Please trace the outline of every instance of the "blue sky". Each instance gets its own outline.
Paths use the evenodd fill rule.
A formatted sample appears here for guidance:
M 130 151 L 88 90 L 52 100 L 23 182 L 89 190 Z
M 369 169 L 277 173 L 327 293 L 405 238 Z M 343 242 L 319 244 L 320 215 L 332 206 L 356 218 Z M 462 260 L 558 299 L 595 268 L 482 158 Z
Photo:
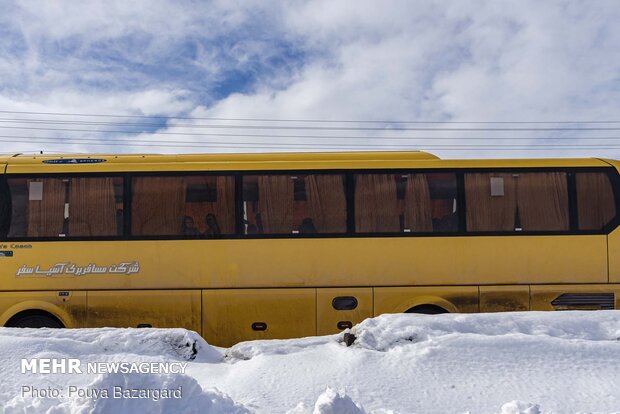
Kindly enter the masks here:
M 49 151 L 86 152 L 181 152 L 422 148 L 446 157 L 585 156 L 620 156 L 620 150 L 592 146 L 619 145 L 618 131 L 408 131 L 328 130 L 327 126 L 369 126 L 365 124 L 290 123 L 290 119 L 430 121 L 620 121 L 620 3 L 614 0 L 580 1 L 468 0 L 416 1 L 217 1 L 78 1 L 0 1 L 0 110 L 81 114 L 113 114 L 131 116 L 161 116 L 154 120 L 134 118 L 88 117 L 0 113 L 0 131 L 4 152 Z M 556 148 L 543 151 L 532 148 L 480 150 L 456 146 L 536 145 L 566 143 L 591 147 L 575 150 Z M 259 122 L 263 126 L 320 126 L 315 130 L 249 129 L 258 122 L 173 118 L 274 118 L 282 122 Z M 58 123 L 33 125 L 26 120 L 73 121 L 70 127 Z M 562 142 L 567 136 L 581 139 Z M 229 126 L 218 130 L 213 124 Z

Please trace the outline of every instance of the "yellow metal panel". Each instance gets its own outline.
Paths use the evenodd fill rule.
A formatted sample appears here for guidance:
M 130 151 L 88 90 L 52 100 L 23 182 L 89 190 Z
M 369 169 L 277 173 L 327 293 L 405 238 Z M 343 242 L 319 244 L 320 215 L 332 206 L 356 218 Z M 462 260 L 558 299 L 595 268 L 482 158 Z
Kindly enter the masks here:
M 148 290 L 117 290 L 113 291 L 88 291 L 88 326 L 95 327 L 107 326 L 114 327 L 136 327 L 140 324 L 148 324 L 156 328 L 184 328 L 200 333 L 201 325 L 201 298 L 199 290 L 178 290 L 174 291 Z
M 238 260 L 237 272 L 228 279 L 243 285 L 259 283 L 263 284 L 311 286 L 346 286 L 353 279 L 358 286 L 448 285 L 509 284 L 536 283 L 587 283 L 607 281 L 606 247 L 605 235 L 586 236 L 446 237 L 377 238 L 281 240 L 256 240 L 240 241 L 238 249 L 229 249 L 216 257 L 224 258 L 229 251 L 244 251 L 243 260 Z M 213 280 L 217 284 L 225 281 Z M 219 250 L 214 244 L 213 251 Z
M 327 153 L 294 153 L 248 154 L 146 155 L 116 155 L 104 154 L 21 156 L 7 159 L 9 173 L 48 173 L 148 171 L 201 171 L 262 170 L 315 169 L 403 168 L 481 168 L 520 167 L 559 167 L 608 166 L 604 161 L 596 159 L 520 159 L 478 160 L 440 160 L 432 154 L 421 152 L 387 152 Z M 44 160 L 54 160 L 62 158 L 101 158 L 106 162 L 88 164 L 44 164 Z
M 340 331 L 337 326 L 339 321 L 349 321 L 354 325 L 365 319 L 373 316 L 372 288 L 321 288 L 317 290 L 317 335 L 324 335 L 333 334 Z M 355 297 L 358 303 L 356 308 L 351 310 L 336 310 L 332 305 L 332 301 L 338 296 L 348 296 Z
M 438 158 L 431 154 L 420 152 L 361 152 L 359 153 L 288 153 L 260 154 L 204 154 L 182 155 L 114 155 L 98 154 L 44 156 L 22 156 L 10 159 L 8 171 L 12 173 L 39 172 L 55 172 L 60 173 L 105 171 L 109 172 L 132 171 L 175 171 L 207 170 L 290 169 L 316 168 L 320 169 L 337 168 L 359 168 L 365 164 L 389 167 L 390 164 L 402 162 L 407 164 L 416 161 L 433 160 Z M 104 162 L 92 163 L 85 163 L 49 164 L 42 161 L 66 159 L 74 158 L 95 158 L 104 160 Z
M 316 289 L 241 289 L 239 290 L 203 290 L 203 335 L 208 342 L 215 345 L 227 347 L 244 340 L 267 339 L 281 339 L 316 335 Z M 252 328 L 253 323 L 261 323 L 266 324 L 266 330 L 258 331 Z
M 30 248 L 14 248 L 14 257 L 0 257 L 0 267 L 5 277 L 3 285 L 6 290 L 162 289 L 241 288 L 272 287 L 327 287 L 348 286 L 353 279 L 359 287 L 391 286 L 604 283 L 608 282 L 606 235 L 580 235 L 575 236 L 419 237 L 234 240 L 103 241 L 85 242 L 70 241 L 25 243 Z M 92 263 L 102 272 L 89 272 L 79 275 L 68 273 L 67 262 L 85 269 Z M 122 262 L 138 264 L 137 271 L 119 267 Z M 33 273 L 19 273 L 22 269 Z
M 402 313 L 417 306 L 424 305 L 435 305 L 441 307 L 449 312 L 469 313 L 474 312 L 478 312 L 478 288 L 470 286 L 456 286 L 452 287 L 406 287 L 374 288 L 374 312 L 375 316 L 385 313 Z
M 606 284 L 599 284 L 597 285 L 560 285 L 538 286 L 531 286 L 531 297 L 530 301 L 531 305 L 531 310 L 536 311 L 540 311 L 555 310 L 555 309 L 551 302 L 564 293 L 615 293 L 615 307 L 616 309 L 620 308 L 620 300 L 619 296 L 620 292 L 620 285 Z M 591 308 L 585 307 L 582 309 L 595 309 Z
M 609 271 L 609 283 L 620 283 L 620 228 L 618 228 L 608 235 L 608 249 Z
M 34 310 L 39 310 L 47 312 L 57 317 L 66 328 L 78 328 L 86 326 L 86 292 L 80 291 L 46 291 L 40 292 L 35 291 L 31 292 L 0 292 L 0 326 L 4 326 L 8 320 L 18 313 L 23 311 Z
M 480 286 L 480 312 L 492 312 L 515 311 L 525 311 L 529 310 L 530 306 L 529 302 L 530 298 L 529 286 L 519 286 L 514 285 L 510 286 Z

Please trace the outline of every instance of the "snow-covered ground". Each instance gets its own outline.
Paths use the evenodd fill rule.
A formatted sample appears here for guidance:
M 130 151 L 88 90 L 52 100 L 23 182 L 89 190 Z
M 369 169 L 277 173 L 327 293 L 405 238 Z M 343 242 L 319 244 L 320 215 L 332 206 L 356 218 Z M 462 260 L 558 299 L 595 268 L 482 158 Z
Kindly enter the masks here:
M 290 340 L 244 342 L 229 349 L 213 348 L 195 333 L 178 329 L 110 329 L 58 330 L 0 329 L 0 400 L 6 413 L 72 412 L 151 413 L 320 413 L 324 414 L 373 413 L 620 413 L 620 311 L 577 312 L 573 311 L 457 315 L 385 315 L 364 321 L 350 331 L 357 338 L 348 348 L 343 340 L 343 334 Z M 22 373 L 22 359 L 30 364 L 33 358 L 80 361 L 82 373 L 64 374 Z M 87 363 L 126 363 L 125 367 L 151 367 L 162 361 L 183 369 L 185 373 L 118 373 L 86 372 Z M 150 390 L 148 398 L 115 398 L 114 391 L 127 392 L 133 390 Z M 170 390 L 166 399 L 160 390 Z

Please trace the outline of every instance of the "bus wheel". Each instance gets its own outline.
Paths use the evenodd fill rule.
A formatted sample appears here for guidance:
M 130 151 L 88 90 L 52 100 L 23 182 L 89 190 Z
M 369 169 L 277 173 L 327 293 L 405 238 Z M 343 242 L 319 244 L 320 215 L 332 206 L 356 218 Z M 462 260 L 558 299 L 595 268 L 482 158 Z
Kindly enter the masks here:
M 24 311 L 12 317 L 6 324 L 7 327 L 28 328 L 63 328 L 62 323 L 55 317 L 48 313 L 39 311 Z
M 406 313 L 429 314 L 427 315 L 435 314 L 439 314 L 448 313 L 446 310 L 438 306 L 432 305 L 420 305 L 412 308 L 406 311 Z

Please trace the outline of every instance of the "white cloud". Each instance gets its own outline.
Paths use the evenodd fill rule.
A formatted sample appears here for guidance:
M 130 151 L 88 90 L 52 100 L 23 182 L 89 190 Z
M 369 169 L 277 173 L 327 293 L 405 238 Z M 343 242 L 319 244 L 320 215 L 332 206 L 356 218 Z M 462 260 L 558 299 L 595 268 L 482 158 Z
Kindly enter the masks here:
M 384 2 L 319 0 L 308 2 L 133 2 L 24 2 L 10 9 L 3 21 L 23 35 L 24 52 L 0 51 L 0 107 L 8 109 L 157 115 L 162 114 L 236 118 L 497 121 L 613 120 L 620 102 L 620 12 L 614 0 L 591 2 L 563 1 L 388 1 Z M 423 148 L 433 145 L 477 143 L 458 138 L 480 136 L 485 132 L 377 132 L 368 132 L 369 139 L 332 141 L 378 145 L 385 142 L 371 136 L 456 138 L 452 141 L 415 141 Z M 221 142 L 318 143 L 326 140 L 149 134 L 150 139 Z M 444 156 L 482 156 L 549 155 L 541 151 L 497 152 L 434 151 Z M 619 150 L 554 151 L 557 156 L 577 155 L 620 156 Z M 552 132 L 541 134 L 492 132 L 485 136 L 520 136 L 533 138 L 561 134 Z M 175 133 L 203 131 L 176 126 L 190 121 L 180 121 L 159 132 Z M 206 151 L 210 148 L 160 147 L 159 151 Z M 521 144 L 528 141 L 478 141 L 477 144 Z M 361 131 L 318 132 L 313 134 L 360 135 Z M 266 133 L 262 131 L 222 129 L 219 133 Z M 272 131 L 272 135 L 302 135 L 310 132 Z M 577 141 L 583 145 L 618 141 Z M 580 135 L 605 136 L 602 132 L 592 131 Z M 236 85 L 246 82 L 248 86 L 238 89 Z M 137 151 L 139 147 L 129 147 L 122 150 Z

